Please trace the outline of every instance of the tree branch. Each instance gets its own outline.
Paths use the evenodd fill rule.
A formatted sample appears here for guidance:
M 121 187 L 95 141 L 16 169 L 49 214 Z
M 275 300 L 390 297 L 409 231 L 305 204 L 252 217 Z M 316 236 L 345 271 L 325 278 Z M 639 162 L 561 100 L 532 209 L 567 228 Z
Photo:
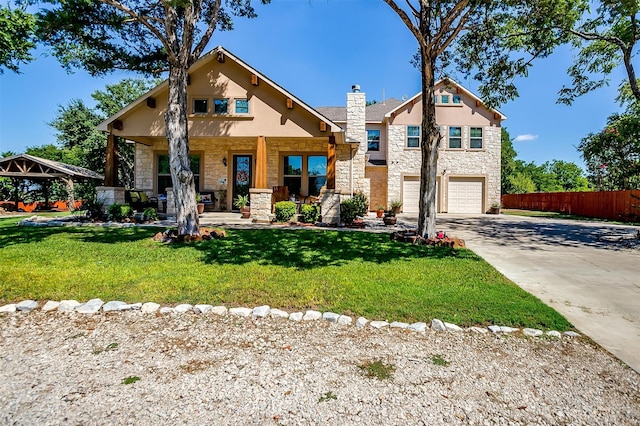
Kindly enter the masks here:
M 218 19 L 218 15 L 220 8 L 221 0 L 216 0 L 212 11 L 211 12 L 211 19 L 205 32 L 191 54 L 190 61 L 189 65 L 196 61 L 200 56 L 211 38 L 216 28 Z
M 423 50 L 427 50 L 429 48 L 424 37 L 420 31 L 412 21 L 406 12 L 401 8 L 400 8 L 394 0 L 383 0 L 390 6 L 392 10 L 396 12 L 400 18 L 405 24 L 410 31 L 414 36 L 420 45 Z M 413 7 L 410 8 L 414 11 L 416 10 Z

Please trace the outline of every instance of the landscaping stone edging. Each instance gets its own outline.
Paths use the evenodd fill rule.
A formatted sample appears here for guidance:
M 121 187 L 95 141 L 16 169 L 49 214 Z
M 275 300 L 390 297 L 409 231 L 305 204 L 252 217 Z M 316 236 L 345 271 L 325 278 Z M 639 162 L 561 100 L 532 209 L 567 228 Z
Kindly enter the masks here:
M 106 303 L 98 298 L 82 303 L 75 300 L 48 301 L 42 305 L 41 310 L 45 312 L 51 312 L 56 311 L 69 314 L 75 313 L 91 316 L 101 311 L 105 313 L 113 313 L 129 311 L 138 311 L 142 314 L 185 314 L 191 312 L 197 315 L 215 315 L 222 316 L 229 315 L 244 318 L 273 318 L 288 319 L 292 321 L 316 321 L 321 320 L 341 326 L 350 326 L 354 323 L 352 317 L 331 312 L 322 312 L 311 310 L 290 313 L 264 305 L 253 308 L 243 307 L 228 308 L 224 306 L 215 306 L 207 304 L 179 304 L 175 306 L 165 306 L 152 302 L 128 304 L 122 301 L 110 301 Z M 363 328 L 367 326 L 374 329 L 393 328 L 421 333 L 425 333 L 428 327 L 431 331 L 485 333 L 490 332 L 496 334 L 511 334 L 521 331 L 523 336 L 534 338 L 545 337 L 551 338 L 572 337 L 580 337 L 579 333 L 568 331 L 561 333 L 555 330 L 545 332 L 538 329 L 526 328 L 522 329 L 504 326 L 492 325 L 485 328 L 474 326 L 466 329 L 454 324 L 445 322 L 434 318 L 428 326 L 426 322 L 418 322 L 411 324 L 396 321 L 392 322 L 377 320 L 372 321 L 360 316 L 355 322 L 355 328 Z M 28 313 L 38 308 L 39 302 L 32 300 L 25 300 L 18 303 L 0 306 L 0 314 Z

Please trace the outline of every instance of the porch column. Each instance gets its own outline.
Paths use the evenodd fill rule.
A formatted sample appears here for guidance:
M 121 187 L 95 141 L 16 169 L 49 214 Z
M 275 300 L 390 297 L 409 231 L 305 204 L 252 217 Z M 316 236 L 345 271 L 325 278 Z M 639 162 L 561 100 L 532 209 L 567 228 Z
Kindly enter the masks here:
M 114 187 L 118 185 L 118 154 L 116 137 L 110 132 L 108 135 L 106 151 L 106 156 L 105 175 L 104 186 L 109 187 Z
M 326 189 L 332 190 L 335 189 L 335 182 L 336 160 L 336 145 L 335 136 L 331 135 L 329 138 L 327 156 L 326 186 Z
M 264 136 L 258 136 L 257 141 L 256 160 L 255 183 L 255 188 L 263 189 L 267 188 L 267 161 L 266 140 Z

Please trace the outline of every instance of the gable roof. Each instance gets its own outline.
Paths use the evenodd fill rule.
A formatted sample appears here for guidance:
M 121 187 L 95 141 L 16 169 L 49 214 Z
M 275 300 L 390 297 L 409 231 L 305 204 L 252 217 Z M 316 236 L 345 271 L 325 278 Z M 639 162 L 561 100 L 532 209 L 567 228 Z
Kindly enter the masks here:
M 452 79 L 447 77 L 439 80 L 435 82 L 434 87 L 436 87 L 442 83 L 447 85 L 451 85 L 461 89 L 462 93 L 463 92 L 474 100 L 475 100 L 478 105 L 483 105 L 489 111 L 499 115 L 499 120 L 504 120 L 508 117 L 496 109 L 490 108 L 486 106 L 482 100 L 471 91 L 465 87 L 458 83 Z M 385 116 L 387 118 L 391 117 L 393 113 L 401 109 L 409 104 L 415 103 L 416 100 L 421 98 L 422 93 L 420 92 L 386 113 Z
M 257 75 L 260 80 L 276 89 L 284 96 L 291 99 L 305 110 L 320 120 L 326 122 L 329 130 L 336 133 L 343 132 L 343 129 L 330 119 L 319 112 L 252 67 L 221 46 L 217 47 L 206 53 L 199 59 L 195 62 L 189 70 L 190 73 L 194 72 L 215 60 L 221 55 L 224 55 L 225 60 L 230 59 L 246 70 L 248 73 Z M 110 124 L 138 106 L 148 98 L 153 96 L 164 90 L 168 90 L 168 78 L 146 93 L 122 109 L 106 119 L 97 126 L 97 129 L 101 131 L 108 131 Z
M 68 177 L 78 179 L 89 179 L 104 180 L 104 176 L 93 171 L 85 168 L 56 161 L 34 156 L 27 154 L 20 154 L 0 159 L 0 176 L 7 177 L 13 177 L 31 179 L 51 179 L 64 177 Z

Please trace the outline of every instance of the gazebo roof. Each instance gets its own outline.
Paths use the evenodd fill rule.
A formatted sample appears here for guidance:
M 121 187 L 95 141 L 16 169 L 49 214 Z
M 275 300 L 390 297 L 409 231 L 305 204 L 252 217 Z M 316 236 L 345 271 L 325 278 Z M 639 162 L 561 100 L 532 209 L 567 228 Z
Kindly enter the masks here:
M 33 156 L 28 154 L 20 154 L 0 159 L 0 177 L 9 177 L 36 180 L 43 180 L 61 178 L 80 180 L 89 179 L 104 180 L 104 176 L 93 171 L 85 168 L 56 161 Z

